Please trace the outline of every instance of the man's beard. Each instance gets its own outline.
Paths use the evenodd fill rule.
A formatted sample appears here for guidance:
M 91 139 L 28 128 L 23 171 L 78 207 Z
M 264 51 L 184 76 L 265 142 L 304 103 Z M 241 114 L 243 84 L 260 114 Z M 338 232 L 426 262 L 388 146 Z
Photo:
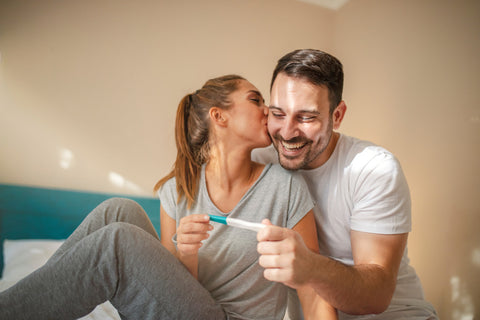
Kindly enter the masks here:
M 324 137 L 318 140 L 315 146 L 313 141 L 304 137 L 296 137 L 292 139 L 288 140 L 284 140 L 281 136 L 277 134 L 271 137 L 275 148 L 277 151 L 278 160 L 281 166 L 285 169 L 289 170 L 294 171 L 302 169 L 313 169 L 308 165 L 318 158 L 325 150 L 328 146 L 333 135 L 332 126 L 333 128 L 333 122 L 330 118 L 327 130 L 328 137 Z M 298 164 L 292 164 L 292 160 L 296 159 L 299 157 L 285 155 L 280 153 L 278 149 L 283 149 L 282 141 L 289 144 L 304 143 L 304 146 L 301 148 L 309 148 L 303 157 Z

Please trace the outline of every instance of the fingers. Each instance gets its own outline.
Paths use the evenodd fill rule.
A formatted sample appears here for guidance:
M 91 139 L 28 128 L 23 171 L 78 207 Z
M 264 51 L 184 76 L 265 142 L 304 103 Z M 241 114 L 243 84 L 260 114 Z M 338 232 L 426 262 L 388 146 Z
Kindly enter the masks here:
M 279 268 L 270 268 L 264 270 L 264 278 L 270 281 L 279 282 L 291 287 L 295 288 L 295 287 L 292 280 L 293 278 L 293 274 L 291 269 Z
M 263 219 L 262 222 L 264 224 L 269 225 L 273 225 L 269 219 Z
M 259 263 L 264 269 L 264 276 L 266 280 L 282 283 L 293 288 L 296 288 L 297 284 L 295 280 L 296 279 L 295 270 L 295 256 L 289 252 L 285 254 L 273 255 L 261 255 L 259 258 Z
M 209 216 L 207 215 L 193 214 L 195 215 L 190 215 L 181 219 L 179 226 L 177 229 L 177 249 L 181 254 L 186 255 L 196 254 L 202 245 L 202 241 L 208 239 L 209 236 L 208 231 L 212 231 L 213 227 L 209 222 Z
M 304 280 L 301 275 L 305 270 L 306 263 L 304 259 L 308 259 L 306 252 L 308 249 L 305 245 L 300 235 L 296 232 L 292 230 L 269 225 L 269 226 L 258 232 L 257 237 L 259 241 L 257 245 L 257 250 L 260 255 L 259 259 L 259 263 L 264 269 L 264 276 L 267 280 L 284 283 L 286 285 L 295 288 L 303 284 Z
M 271 268 L 275 269 L 280 268 L 286 268 L 291 266 L 293 262 L 293 255 L 289 254 L 276 254 L 268 255 L 264 254 L 259 257 L 259 264 L 264 268 Z

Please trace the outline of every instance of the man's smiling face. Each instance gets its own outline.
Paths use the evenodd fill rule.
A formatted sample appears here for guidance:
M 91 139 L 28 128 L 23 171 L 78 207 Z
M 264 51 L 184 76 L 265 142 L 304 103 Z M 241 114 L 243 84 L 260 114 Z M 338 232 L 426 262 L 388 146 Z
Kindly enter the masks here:
M 278 154 L 280 164 L 287 169 L 292 170 L 316 168 L 323 164 L 330 156 L 334 148 L 329 148 L 333 132 L 334 125 L 330 111 L 330 103 L 327 87 L 318 86 L 300 78 L 290 77 L 283 73 L 279 73 L 272 86 L 268 122 L 268 129 Z

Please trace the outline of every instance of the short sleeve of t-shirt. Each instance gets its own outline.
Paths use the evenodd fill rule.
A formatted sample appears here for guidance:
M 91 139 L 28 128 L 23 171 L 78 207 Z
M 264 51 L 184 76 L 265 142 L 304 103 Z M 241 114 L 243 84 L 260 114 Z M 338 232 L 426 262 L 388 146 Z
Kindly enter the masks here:
M 162 185 L 158 191 L 158 197 L 159 195 L 161 205 L 165 211 L 171 218 L 176 219 L 177 196 L 176 183 L 175 178 L 172 178 Z
M 292 228 L 313 208 L 315 204 L 310 194 L 306 183 L 303 177 L 298 173 L 292 172 L 291 186 L 289 206 L 289 215 L 287 224 L 287 228 Z
M 352 201 L 353 205 L 351 219 L 351 229 L 353 230 L 373 233 L 394 234 L 402 233 L 411 231 L 411 201 L 408 186 L 404 175 L 399 163 L 392 154 L 386 152 L 370 152 L 367 150 L 357 155 L 356 159 L 352 163 L 351 170 L 356 172 L 350 176 L 356 181 L 350 181 L 354 189 Z

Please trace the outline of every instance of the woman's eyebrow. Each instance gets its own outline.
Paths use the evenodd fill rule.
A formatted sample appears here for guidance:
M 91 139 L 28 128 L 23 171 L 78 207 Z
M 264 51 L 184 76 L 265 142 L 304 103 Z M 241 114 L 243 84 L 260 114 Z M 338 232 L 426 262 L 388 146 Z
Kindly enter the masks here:
M 260 97 L 261 98 L 263 103 L 265 102 L 265 100 L 262 95 L 258 90 L 249 90 L 247 93 L 247 94 L 251 94 L 252 93 Z
M 259 91 L 255 90 L 249 90 L 248 93 L 253 93 L 258 95 L 262 97 L 262 95 Z

